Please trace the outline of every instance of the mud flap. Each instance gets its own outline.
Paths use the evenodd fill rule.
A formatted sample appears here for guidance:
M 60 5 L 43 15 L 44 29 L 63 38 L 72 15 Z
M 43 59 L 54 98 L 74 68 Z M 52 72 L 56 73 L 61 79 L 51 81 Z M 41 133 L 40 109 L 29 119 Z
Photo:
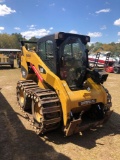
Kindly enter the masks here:
M 100 125 L 104 123 L 108 120 L 111 115 L 113 111 L 108 111 L 103 119 L 101 120 L 89 123 L 82 125 L 84 124 L 80 124 L 82 123 L 82 119 L 79 119 L 71 121 L 68 127 L 65 131 L 65 135 L 68 136 L 69 136 L 76 133 L 81 132 L 88 129 L 99 126 Z

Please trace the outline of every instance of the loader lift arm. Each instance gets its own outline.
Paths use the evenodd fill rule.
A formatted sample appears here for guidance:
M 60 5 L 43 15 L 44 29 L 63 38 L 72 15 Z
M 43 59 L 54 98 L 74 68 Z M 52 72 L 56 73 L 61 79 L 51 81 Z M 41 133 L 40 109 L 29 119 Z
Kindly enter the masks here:
M 86 45 L 90 40 L 89 36 L 68 33 L 60 32 L 55 34 L 46 36 L 39 39 L 36 44 L 36 51 L 27 50 L 24 44 L 29 42 L 27 41 L 23 41 L 21 42 L 23 54 L 21 58 L 21 80 L 17 84 L 17 99 L 20 106 L 24 111 L 31 113 L 34 120 L 34 124 L 41 134 L 57 128 L 61 125 L 63 126 L 63 130 L 66 136 L 76 133 L 90 127 L 95 126 L 103 122 L 106 118 L 111 106 L 111 98 L 109 92 L 104 88 L 103 84 L 107 79 L 108 74 L 102 73 L 98 73 L 97 70 L 90 70 L 88 62 L 88 53 Z M 86 121 L 86 117 L 89 123 L 84 125 L 84 121 Z

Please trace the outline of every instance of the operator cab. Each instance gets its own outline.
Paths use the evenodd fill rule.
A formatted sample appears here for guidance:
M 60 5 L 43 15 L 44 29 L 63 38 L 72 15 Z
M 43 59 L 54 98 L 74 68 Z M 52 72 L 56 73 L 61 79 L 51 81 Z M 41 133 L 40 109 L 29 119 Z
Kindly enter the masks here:
M 74 88 L 71 86 L 74 86 L 78 88 L 82 86 L 82 84 L 85 79 L 85 71 L 87 67 L 88 69 L 88 55 L 86 47 L 87 42 L 90 42 L 90 37 L 88 36 L 81 35 L 69 33 L 59 32 L 59 33 L 43 37 L 44 38 L 39 39 L 37 53 L 44 62 L 52 72 L 54 72 L 61 80 L 65 80 L 70 88 L 70 89 Z M 82 77 L 81 75 L 82 73 Z

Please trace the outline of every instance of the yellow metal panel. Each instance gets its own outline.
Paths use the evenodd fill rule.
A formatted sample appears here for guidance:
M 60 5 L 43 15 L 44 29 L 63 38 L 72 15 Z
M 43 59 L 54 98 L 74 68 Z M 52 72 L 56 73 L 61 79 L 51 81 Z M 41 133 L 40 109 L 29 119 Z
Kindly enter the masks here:
M 67 121 L 70 117 L 70 111 L 75 108 L 81 109 L 85 108 L 85 109 L 89 107 L 89 105 L 84 106 L 80 106 L 80 102 L 83 101 L 94 99 L 96 99 L 96 102 L 101 102 L 104 104 L 108 103 L 107 102 L 107 99 L 106 94 L 102 86 L 97 84 L 90 78 L 88 78 L 87 83 L 87 84 L 90 88 L 88 91 L 87 89 L 76 91 L 71 91 L 66 82 L 64 81 L 62 81 L 52 72 L 51 71 L 40 58 L 35 52 L 27 51 L 24 46 L 23 48 L 24 58 L 23 56 L 21 57 L 22 63 L 23 66 L 28 70 L 26 61 L 32 63 L 36 68 L 44 80 L 46 82 L 51 86 L 53 87 L 57 94 L 60 100 L 63 114 L 63 120 L 65 127 L 67 123 Z M 42 88 L 46 88 L 46 86 L 44 84 L 44 82 L 39 82 L 38 85 Z M 43 67 L 46 72 L 47 73 L 42 73 L 39 69 L 39 65 Z

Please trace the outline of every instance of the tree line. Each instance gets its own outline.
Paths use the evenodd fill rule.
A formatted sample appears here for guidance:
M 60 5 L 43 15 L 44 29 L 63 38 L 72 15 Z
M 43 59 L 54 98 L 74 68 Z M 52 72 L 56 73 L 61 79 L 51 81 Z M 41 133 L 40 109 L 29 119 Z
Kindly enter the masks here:
M 25 38 L 23 38 L 21 34 L 19 33 L 20 34 L 17 33 L 9 34 L 3 33 L 5 34 L 0 34 L 0 48 L 5 49 L 3 48 L 8 49 L 6 48 L 11 49 L 20 49 L 21 48 L 21 44 L 20 41 L 23 40 L 23 39 L 27 41 Z M 37 41 L 38 39 L 39 38 L 33 37 L 28 41 Z
M 2 34 L 0 34 L 0 48 L 18 49 L 22 48 L 20 46 L 20 40 L 24 39 L 25 40 L 27 39 L 23 38 L 21 34 L 19 33 L 14 33 L 10 34 L 4 33 Z M 116 43 L 112 42 L 108 44 L 104 44 L 99 42 L 97 42 L 91 45 L 87 45 L 88 50 L 91 52 L 98 52 L 102 50 L 107 51 L 111 51 L 113 55 L 120 55 L 120 43 Z M 29 39 L 29 41 L 36 41 L 39 39 L 35 37 L 31 37 L 33 38 Z
M 120 43 L 116 43 L 112 42 L 108 44 L 104 44 L 99 42 L 97 42 L 95 43 L 90 46 L 88 46 L 88 48 L 90 53 L 95 52 L 93 53 L 97 52 L 95 53 L 102 51 L 111 51 L 111 52 L 113 56 L 117 56 L 120 55 Z

